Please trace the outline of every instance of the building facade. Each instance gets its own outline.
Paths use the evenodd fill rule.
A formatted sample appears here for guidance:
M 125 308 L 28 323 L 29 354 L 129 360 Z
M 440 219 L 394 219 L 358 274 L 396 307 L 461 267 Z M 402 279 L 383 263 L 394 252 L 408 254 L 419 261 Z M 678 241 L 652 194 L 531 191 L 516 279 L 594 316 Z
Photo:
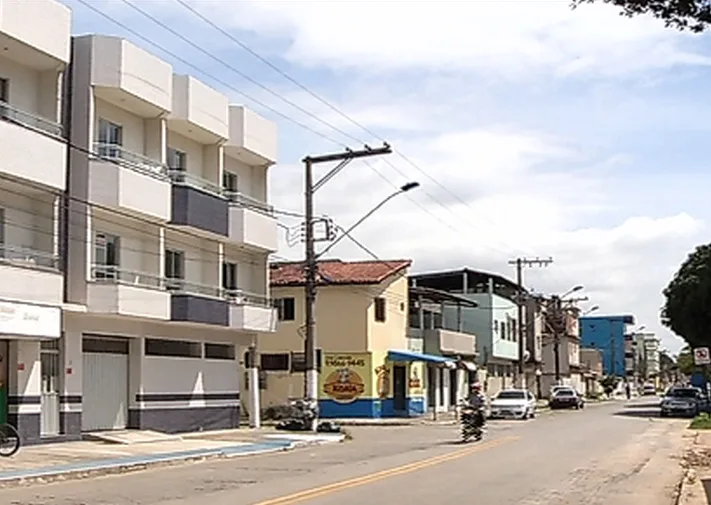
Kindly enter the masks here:
M 572 386 L 579 391 L 583 390 L 583 380 L 580 356 L 580 341 L 578 317 L 580 311 L 574 307 L 567 307 L 562 311 L 564 332 L 556 337 L 551 330 L 554 326 L 554 321 L 547 321 L 546 326 L 548 330 L 543 341 L 543 356 L 542 391 L 543 395 L 547 396 L 553 386 L 559 383 Z M 554 312 L 548 309 L 545 316 L 551 316 Z
M 518 330 L 518 308 L 515 302 L 518 288 L 516 284 L 506 278 L 496 275 L 464 268 L 459 270 L 413 275 L 411 279 L 411 284 L 418 287 L 425 287 L 459 295 L 476 303 L 478 307 L 446 307 L 443 316 L 445 328 L 457 328 L 457 319 L 462 318 L 461 328 L 466 333 L 476 335 L 477 357 L 479 365 L 483 373 L 481 378 L 489 395 L 496 394 L 500 389 L 514 386 L 514 377 L 519 355 Z
M 79 437 L 82 432 L 133 428 L 175 432 L 235 427 L 239 424 L 241 367 L 235 347 L 249 344 L 259 333 L 273 331 L 277 314 L 269 299 L 267 258 L 277 247 L 276 219 L 267 201 L 267 169 L 276 162 L 276 126 L 243 107 L 230 105 L 227 97 L 191 76 L 177 75 L 169 64 L 122 38 L 93 35 L 70 38 L 71 11 L 55 0 L 34 0 L 30 2 L 4 1 L 0 2 L 0 36 L 8 49 L 0 56 L 0 195 L 0 299 L 0 355 L 2 361 L 0 414 L 16 424 L 25 442 Z
M 602 354 L 603 366 L 603 374 L 619 377 L 624 377 L 626 373 L 626 329 L 628 325 L 633 325 L 635 320 L 633 315 L 615 315 L 613 316 L 587 316 L 579 319 L 581 345 L 586 348 L 598 349 Z
M 425 412 L 428 385 L 427 365 L 455 367 L 453 360 L 408 350 L 407 330 L 408 324 L 408 281 L 409 260 L 344 262 L 339 260 L 325 260 L 318 263 L 319 280 L 316 302 L 316 330 L 319 370 L 319 404 L 321 416 L 327 418 L 361 417 L 366 418 L 416 416 Z M 304 383 L 303 325 L 304 319 L 304 277 L 303 262 L 271 264 L 271 292 L 279 309 L 279 323 L 275 334 L 261 337 L 258 342 L 259 366 L 262 379 L 261 404 L 267 408 L 283 405 L 293 398 L 303 397 Z

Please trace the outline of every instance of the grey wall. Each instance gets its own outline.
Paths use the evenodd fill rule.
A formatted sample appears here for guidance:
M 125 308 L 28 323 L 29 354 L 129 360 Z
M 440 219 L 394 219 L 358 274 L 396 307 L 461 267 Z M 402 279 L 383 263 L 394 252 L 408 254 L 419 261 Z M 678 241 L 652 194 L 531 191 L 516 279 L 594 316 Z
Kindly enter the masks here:
M 221 300 L 203 297 L 187 294 L 173 294 L 171 297 L 171 320 L 176 321 L 184 321 L 225 326 L 229 326 L 229 302 L 225 300 Z
M 228 235 L 229 204 L 226 199 L 186 186 L 174 184 L 172 188 L 172 224 L 190 226 L 225 236 Z

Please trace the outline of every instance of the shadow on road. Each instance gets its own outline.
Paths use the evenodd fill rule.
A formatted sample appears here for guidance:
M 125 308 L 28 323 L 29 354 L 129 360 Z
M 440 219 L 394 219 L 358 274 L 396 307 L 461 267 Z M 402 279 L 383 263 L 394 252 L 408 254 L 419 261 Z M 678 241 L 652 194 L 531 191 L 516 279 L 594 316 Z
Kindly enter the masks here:
M 628 405 L 622 410 L 615 412 L 614 415 L 619 416 L 633 417 L 642 418 L 657 418 L 661 417 L 660 412 L 658 405 L 651 405 L 647 406 L 643 405 Z
M 705 492 L 706 498 L 706 502 L 710 504 L 711 504 L 711 479 L 704 479 L 701 481 Z

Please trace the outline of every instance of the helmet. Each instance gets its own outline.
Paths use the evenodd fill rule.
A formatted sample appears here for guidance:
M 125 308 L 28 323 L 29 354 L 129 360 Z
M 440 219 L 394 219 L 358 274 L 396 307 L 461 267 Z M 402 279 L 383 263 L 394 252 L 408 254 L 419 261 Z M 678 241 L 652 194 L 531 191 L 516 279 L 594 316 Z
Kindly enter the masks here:
M 480 391 L 481 389 L 481 384 L 477 382 L 472 385 L 472 390 L 476 391 Z

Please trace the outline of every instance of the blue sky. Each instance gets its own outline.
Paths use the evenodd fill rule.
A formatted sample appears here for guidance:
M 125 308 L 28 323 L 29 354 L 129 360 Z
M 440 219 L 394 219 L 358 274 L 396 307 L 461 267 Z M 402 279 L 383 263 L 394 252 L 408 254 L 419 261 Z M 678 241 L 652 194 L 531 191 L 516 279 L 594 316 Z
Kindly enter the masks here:
M 271 195 L 278 208 L 301 210 L 301 170 L 297 162 L 306 154 L 340 150 L 342 145 L 359 147 L 354 139 L 377 143 L 370 131 L 391 142 L 400 153 L 367 164 L 353 163 L 317 196 L 318 209 L 346 227 L 401 183 L 417 179 L 423 186 L 407 198 L 398 198 L 355 234 L 381 257 L 413 257 L 416 270 L 466 266 L 513 274 L 506 262 L 517 255 L 555 257 L 549 269 L 527 271 L 528 284 L 541 292 L 560 292 L 581 283 L 600 313 L 634 313 L 640 323 L 661 334 L 665 346 L 676 351 L 681 343 L 659 325 L 660 292 L 692 246 L 705 241 L 705 227 L 711 213 L 706 196 L 711 179 L 705 147 L 711 128 L 711 101 L 707 99 L 711 65 L 711 39 L 704 35 L 679 34 L 648 18 L 625 19 L 609 6 L 587 6 L 571 12 L 566 1 L 331 2 L 194 0 L 188 2 L 212 21 L 367 128 L 362 129 L 323 105 L 172 0 L 133 0 L 137 5 L 273 92 L 263 90 L 163 30 L 119 0 L 87 0 L 150 40 L 174 52 L 205 73 L 189 68 L 96 14 L 76 0 L 66 1 L 74 10 L 74 33 L 95 32 L 122 35 L 173 64 L 177 71 L 191 73 L 280 124 L 280 162 L 270 173 Z M 333 254 L 346 258 L 363 257 L 363 251 L 344 243 Z M 342 131 L 326 126 L 274 96 L 285 97 Z M 297 259 L 302 249 L 283 243 L 278 255 Z M 286 116 L 318 131 L 322 137 L 292 123 Z M 270 108 L 265 108 L 235 91 L 242 91 Z

